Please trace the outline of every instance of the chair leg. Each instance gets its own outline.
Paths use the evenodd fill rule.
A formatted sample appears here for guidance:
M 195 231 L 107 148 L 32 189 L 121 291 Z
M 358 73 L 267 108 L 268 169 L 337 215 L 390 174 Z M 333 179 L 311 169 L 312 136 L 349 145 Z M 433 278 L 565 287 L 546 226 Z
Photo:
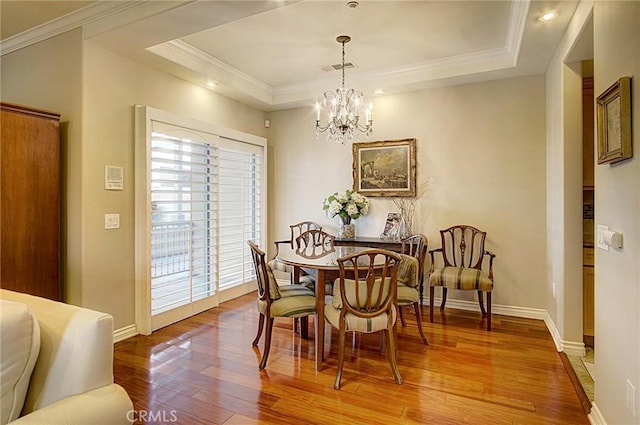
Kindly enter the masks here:
M 403 379 L 400 374 L 397 365 L 397 351 L 396 340 L 394 332 L 395 326 L 391 329 L 388 329 L 384 331 L 387 335 L 389 350 L 389 358 L 392 371 L 394 375 L 395 382 L 398 384 L 403 384 Z
M 442 299 L 440 309 L 444 311 L 445 307 L 447 296 L 447 287 L 443 286 L 442 289 Z
M 421 313 L 421 307 L 417 302 L 413 304 L 416 317 L 417 324 L 418 330 L 423 342 L 425 345 L 429 345 L 428 341 L 423 331 Z
M 308 339 L 308 316 L 305 316 L 300 318 L 300 332 L 301 338 L 306 339 Z
M 491 331 L 491 314 L 492 316 L 491 309 L 491 292 L 487 292 L 487 331 Z
M 339 390 L 340 388 L 341 379 L 343 367 L 345 339 L 346 333 L 346 327 L 344 323 L 341 324 L 339 331 L 338 361 L 336 376 L 334 383 L 334 389 Z
M 435 288 L 431 285 L 429 289 L 430 291 L 430 297 L 429 304 L 430 302 L 429 309 L 429 315 L 430 323 L 434 323 L 434 302 Z
M 424 286 L 421 282 L 419 289 L 420 308 L 422 308 L 423 304 Z
M 261 361 L 259 365 L 259 369 L 265 369 L 267 361 L 270 349 L 271 340 L 273 324 L 274 322 L 274 318 L 266 318 L 267 324 L 265 336 L 265 342 L 263 355 Z
M 404 318 L 402 306 L 398 306 L 398 310 L 402 326 L 402 327 L 406 327 L 406 322 Z
M 483 317 L 487 314 L 484 307 L 483 292 L 480 290 L 478 290 L 478 300 L 481 312 Z
M 261 337 L 264 325 L 264 322 L 265 318 L 263 314 L 259 313 L 259 318 L 257 335 L 256 336 L 252 343 L 253 346 L 257 346 Z

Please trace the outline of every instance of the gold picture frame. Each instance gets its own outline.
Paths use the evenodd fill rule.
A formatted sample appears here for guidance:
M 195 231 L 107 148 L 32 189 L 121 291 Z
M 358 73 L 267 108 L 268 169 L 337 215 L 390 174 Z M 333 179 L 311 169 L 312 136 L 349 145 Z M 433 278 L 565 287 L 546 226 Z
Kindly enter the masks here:
M 597 164 L 615 163 L 632 157 L 631 106 L 631 77 L 622 77 L 597 97 L 597 111 L 598 153 Z
M 359 143 L 353 143 L 353 189 L 364 195 L 372 197 L 416 197 L 416 138 L 406 139 Z

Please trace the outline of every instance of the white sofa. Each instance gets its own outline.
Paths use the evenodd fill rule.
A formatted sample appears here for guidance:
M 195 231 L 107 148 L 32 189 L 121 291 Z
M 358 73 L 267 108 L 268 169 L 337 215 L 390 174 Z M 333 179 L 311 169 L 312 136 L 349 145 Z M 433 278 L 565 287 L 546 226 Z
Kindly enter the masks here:
M 0 294 L 0 384 L 2 388 L 2 401 L 0 416 L 3 424 L 9 421 L 12 425 L 39 424 L 57 424 L 108 425 L 131 424 L 133 417 L 133 405 L 126 391 L 113 381 L 113 317 L 107 314 L 25 294 L 1 289 Z

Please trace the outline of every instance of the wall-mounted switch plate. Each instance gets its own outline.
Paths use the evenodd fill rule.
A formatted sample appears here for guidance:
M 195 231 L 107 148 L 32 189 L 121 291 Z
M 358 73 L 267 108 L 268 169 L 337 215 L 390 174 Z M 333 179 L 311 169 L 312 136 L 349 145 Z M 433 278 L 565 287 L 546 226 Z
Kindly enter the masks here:
M 608 226 L 601 225 L 597 225 L 596 232 L 596 245 L 598 249 L 601 249 L 607 251 L 609 250 L 609 246 L 606 244 L 605 239 L 605 234 L 608 230 Z
M 105 214 L 105 229 L 118 229 L 120 226 L 119 222 L 120 216 L 119 214 Z

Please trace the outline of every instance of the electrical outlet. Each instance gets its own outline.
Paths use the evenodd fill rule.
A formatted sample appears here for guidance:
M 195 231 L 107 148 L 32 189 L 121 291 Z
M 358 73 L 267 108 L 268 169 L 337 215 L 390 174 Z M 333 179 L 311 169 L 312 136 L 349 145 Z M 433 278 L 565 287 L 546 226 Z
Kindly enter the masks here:
M 636 417 L 636 404 L 635 399 L 636 401 L 635 392 L 635 387 L 627 378 L 626 383 L 626 402 L 628 410 L 630 411 L 633 417 Z

